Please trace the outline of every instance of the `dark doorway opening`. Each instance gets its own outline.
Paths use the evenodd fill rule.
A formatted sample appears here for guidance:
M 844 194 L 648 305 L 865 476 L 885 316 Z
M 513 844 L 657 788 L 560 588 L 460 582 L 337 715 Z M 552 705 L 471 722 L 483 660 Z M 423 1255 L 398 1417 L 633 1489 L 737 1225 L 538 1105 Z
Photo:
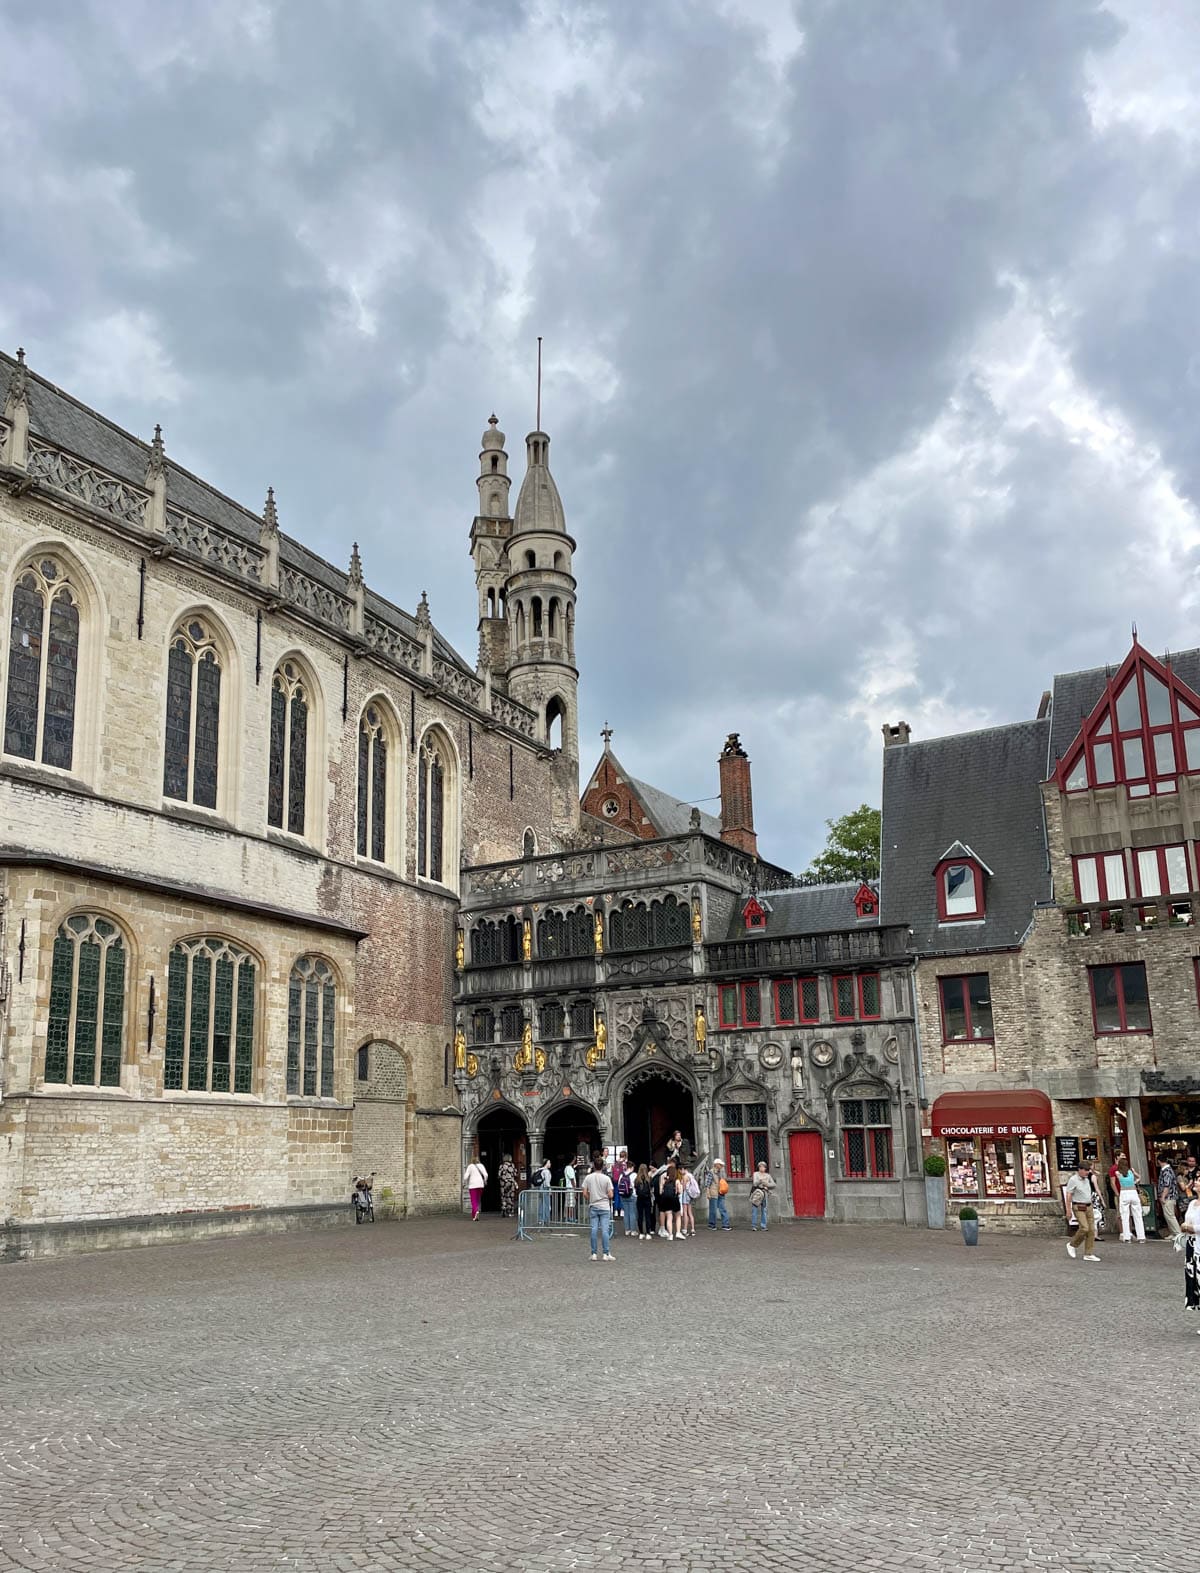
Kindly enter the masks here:
M 624 1143 L 634 1164 L 649 1161 L 660 1163 L 665 1159 L 667 1141 L 677 1128 L 685 1138 L 685 1150 L 695 1156 L 696 1140 L 694 1099 L 687 1086 L 670 1076 L 654 1071 L 636 1075 L 626 1087 L 623 1101 Z
M 554 1111 L 546 1121 L 543 1151 L 551 1162 L 553 1184 L 559 1184 L 568 1157 L 576 1163 L 577 1179 L 581 1182 L 590 1165 L 591 1154 L 601 1146 L 601 1134 L 595 1115 L 583 1105 L 569 1103 Z
M 488 1172 L 488 1180 L 482 1200 L 482 1209 L 491 1212 L 500 1212 L 499 1168 L 505 1154 L 511 1157 L 518 1171 L 519 1183 L 523 1185 L 528 1167 L 528 1140 L 525 1122 L 519 1114 L 507 1108 L 501 1108 L 488 1113 L 479 1121 L 476 1137 L 479 1158 Z

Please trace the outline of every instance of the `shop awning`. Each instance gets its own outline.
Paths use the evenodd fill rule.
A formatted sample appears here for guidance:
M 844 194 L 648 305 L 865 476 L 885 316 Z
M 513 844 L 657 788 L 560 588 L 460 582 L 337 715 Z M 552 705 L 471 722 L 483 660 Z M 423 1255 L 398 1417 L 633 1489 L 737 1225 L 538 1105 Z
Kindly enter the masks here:
M 1054 1129 L 1050 1099 L 1040 1091 L 1029 1089 L 1010 1091 L 959 1092 L 941 1094 L 934 1102 L 931 1113 L 931 1127 L 934 1137 L 988 1137 L 1049 1136 Z

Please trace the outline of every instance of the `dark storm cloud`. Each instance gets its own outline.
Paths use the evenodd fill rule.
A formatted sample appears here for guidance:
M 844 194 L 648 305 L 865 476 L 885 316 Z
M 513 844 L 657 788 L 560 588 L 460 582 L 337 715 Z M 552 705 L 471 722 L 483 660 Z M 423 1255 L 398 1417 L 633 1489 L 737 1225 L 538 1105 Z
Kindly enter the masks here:
M 494 405 L 519 476 L 532 409 L 532 338 L 547 338 L 546 424 L 578 554 L 585 771 L 607 715 L 626 764 L 685 797 L 710 795 L 723 733 L 740 728 L 752 755 L 764 850 L 799 866 L 820 840 L 822 819 L 878 792 L 878 726 L 905 713 L 920 733 L 1029 715 L 1053 672 L 1120 657 L 1132 617 L 1156 645 L 1192 643 L 1195 552 L 1196 190 L 1200 116 L 1182 60 L 1199 41 L 1188 19 L 1088 0 L 1017 0 L 1000 7 L 917 0 L 554 5 L 126 4 L 13 12 L 0 65 L 0 130 L 9 153 L 0 331 L 42 371 L 142 433 L 163 418 L 171 452 L 253 507 L 273 482 L 287 528 L 340 563 L 359 538 L 370 583 L 409 606 L 427 585 L 436 619 L 469 657 L 476 643 L 467 545 L 478 433 Z

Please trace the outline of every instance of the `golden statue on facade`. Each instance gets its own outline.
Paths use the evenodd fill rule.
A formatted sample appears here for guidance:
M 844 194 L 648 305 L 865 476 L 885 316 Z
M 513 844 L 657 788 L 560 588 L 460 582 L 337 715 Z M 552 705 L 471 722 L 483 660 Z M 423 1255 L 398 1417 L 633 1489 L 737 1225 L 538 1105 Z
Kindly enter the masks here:
M 469 1079 L 473 1079 L 477 1076 L 478 1070 L 478 1060 L 476 1055 L 472 1053 L 467 1055 L 466 1060 L 466 1072 Z
M 702 1053 L 706 1050 L 707 1027 L 706 1019 L 702 1005 L 697 1005 L 695 1013 L 695 1026 L 694 1033 L 697 1053 Z
M 525 918 L 522 929 L 522 956 L 524 962 L 529 962 L 532 957 L 532 928 L 530 920 Z
M 521 1046 L 514 1056 L 513 1065 L 514 1070 L 522 1072 L 530 1068 L 534 1062 L 532 1035 L 532 1023 L 527 1019 L 523 1027 Z
M 697 944 L 701 943 L 702 937 L 702 917 L 699 899 L 693 901 L 692 914 L 692 926 L 693 942 Z
M 607 1040 L 607 1031 L 604 1019 L 597 1013 L 594 1018 L 595 1022 L 595 1040 L 594 1045 L 599 1059 L 606 1058 Z
M 465 935 L 463 929 L 457 929 L 455 940 L 455 968 L 460 972 L 465 968 Z
M 545 1051 L 540 1046 L 534 1050 L 534 1065 L 535 1071 L 539 1074 L 543 1073 L 546 1067 L 547 1060 Z
M 454 1067 L 455 1071 L 464 1069 L 466 1060 L 466 1041 L 464 1031 L 460 1023 L 456 1028 L 454 1036 Z
M 596 955 L 602 955 L 604 951 L 604 933 L 603 916 L 598 911 L 594 918 L 594 949 Z

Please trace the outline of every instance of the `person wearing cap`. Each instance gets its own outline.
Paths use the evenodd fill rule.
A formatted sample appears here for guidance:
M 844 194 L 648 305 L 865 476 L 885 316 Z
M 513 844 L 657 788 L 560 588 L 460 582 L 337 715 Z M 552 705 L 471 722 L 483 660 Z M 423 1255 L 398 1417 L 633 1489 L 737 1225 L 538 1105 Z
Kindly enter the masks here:
M 1073 1258 L 1077 1257 L 1079 1245 L 1083 1245 L 1083 1260 L 1095 1262 L 1101 1260 L 1095 1253 L 1096 1240 L 1094 1206 L 1095 1192 L 1090 1163 L 1081 1159 L 1076 1172 L 1066 1184 L 1066 1199 L 1069 1223 L 1073 1218 L 1079 1226 L 1077 1235 L 1067 1243 L 1067 1253 Z
M 723 1159 L 717 1158 L 712 1161 L 712 1168 L 706 1191 L 708 1202 L 708 1227 L 716 1230 L 718 1214 L 720 1216 L 722 1229 L 728 1231 L 731 1227 L 725 1197 L 729 1188 L 725 1177 L 725 1165 Z

